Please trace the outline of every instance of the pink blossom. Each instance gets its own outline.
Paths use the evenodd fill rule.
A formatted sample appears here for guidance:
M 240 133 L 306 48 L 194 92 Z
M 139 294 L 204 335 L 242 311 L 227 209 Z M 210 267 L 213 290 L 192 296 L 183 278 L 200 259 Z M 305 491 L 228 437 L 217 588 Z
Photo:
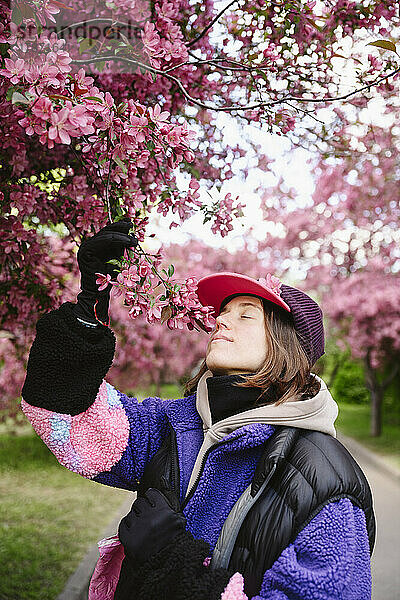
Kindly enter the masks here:
M 4 60 L 6 68 L 4 69 L 0 69 L 0 74 L 1 74 L 10 79 L 10 82 L 15 84 L 20 82 L 20 81 L 25 75 L 27 70 L 25 61 L 21 58 L 16 59 L 15 61 L 9 58 L 5 58 Z
M 148 323 L 153 323 L 157 321 L 161 320 L 161 316 L 163 307 L 168 305 L 168 300 L 160 300 L 161 294 L 157 295 L 150 304 L 150 305 L 147 309 L 146 319 Z
M 272 275 L 269 273 L 267 273 L 265 278 L 258 278 L 258 281 L 268 288 L 269 289 L 276 294 L 280 296 L 281 294 L 280 290 L 282 283 L 276 276 Z
M 143 116 L 136 116 L 135 114 L 131 114 L 129 119 L 131 125 L 128 129 L 128 134 L 133 136 L 138 144 L 146 140 L 145 130 L 148 124 L 147 118 Z
M 39 118 L 46 121 L 50 121 L 53 110 L 53 105 L 50 99 L 46 97 L 39 97 L 33 105 L 31 110 L 34 115 Z
M 144 261 L 140 263 L 138 267 L 138 273 L 140 277 L 146 277 L 151 274 L 151 265 L 146 261 L 145 263 Z
M 51 61 L 58 70 L 63 73 L 67 73 L 71 71 L 70 63 L 72 59 L 68 53 L 60 50 L 56 52 L 50 52 L 47 56 L 47 60 Z
M 160 44 L 161 38 L 155 30 L 155 24 L 148 21 L 144 25 L 144 30 L 141 34 L 142 40 L 144 45 L 144 49 L 145 49 L 149 56 L 157 56 L 160 51 L 156 49 Z
M 81 68 L 75 76 L 74 80 L 79 89 L 83 89 L 91 87 L 94 81 L 93 77 L 86 76 L 86 74 L 83 68 Z M 106 95 L 110 95 L 107 91 Z
M 69 108 L 63 108 L 56 113 L 52 113 L 51 117 L 51 121 L 52 125 L 49 129 L 48 134 L 49 139 L 59 143 L 67 144 L 71 144 L 71 139 L 70 135 L 71 127 L 68 123 Z
M 37 15 L 42 25 L 45 26 L 46 24 L 46 19 L 54 23 L 57 23 L 53 16 L 54 15 L 59 13 L 60 9 L 53 4 L 51 0 L 44 0 L 40 3 Z
M 107 288 L 111 281 L 111 277 L 109 274 L 105 275 L 104 275 L 100 273 L 96 273 L 97 276 L 96 283 L 99 287 L 98 286 L 99 291 L 101 291 Z
M 150 152 L 147 150 L 145 150 L 141 152 L 140 156 L 137 157 L 137 159 L 136 163 L 137 167 L 144 168 L 148 165 L 150 158 Z
M 138 271 L 136 265 L 132 265 L 127 269 L 125 269 L 119 273 L 117 277 L 117 281 L 123 286 L 128 287 L 134 287 L 139 280 Z
M 69 109 L 68 118 L 69 123 L 75 127 L 79 132 L 81 134 L 87 135 L 95 132 L 93 125 L 95 119 L 89 112 L 85 106 L 81 105 L 77 105 Z
M 138 304 L 134 304 L 130 309 L 129 312 L 129 316 L 133 319 L 137 318 L 142 312 L 142 308 Z
M 161 122 L 166 122 L 170 114 L 168 111 L 165 111 L 161 112 L 161 108 L 158 103 L 153 107 L 149 107 L 148 110 L 149 116 L 152 121 L 157 124 Z

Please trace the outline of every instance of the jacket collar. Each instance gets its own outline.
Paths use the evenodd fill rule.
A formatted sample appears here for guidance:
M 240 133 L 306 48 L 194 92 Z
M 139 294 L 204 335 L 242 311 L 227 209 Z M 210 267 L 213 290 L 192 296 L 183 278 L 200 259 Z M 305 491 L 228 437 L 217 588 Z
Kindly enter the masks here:
M 289 401 L 279 405 L 271 404 L 251 409 L 235 414 L 215 423 L 212 422 L 208 393 L 207 379 L 214 376 L 209 369 L 203 375 L 198 382 L 196 396 L 196 408 L 202 420 L 204 430 L 214 442 L 221 439 L 231 432 L 246 425 L 258 423 L 268 424 L 276 426 L 287 426 L 323 432 L 336 438 L 336 432 L 334 424 L 338 414 L 338 407 L 330 393 L 324 381 L 314 374 L 321 386 L 320 391 L 312 398 L 305 400 Z

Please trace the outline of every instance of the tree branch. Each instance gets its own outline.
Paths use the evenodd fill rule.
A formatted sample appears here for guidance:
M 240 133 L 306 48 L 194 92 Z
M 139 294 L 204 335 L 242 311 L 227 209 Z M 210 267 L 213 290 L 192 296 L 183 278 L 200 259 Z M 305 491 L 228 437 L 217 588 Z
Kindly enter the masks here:
M 268 108 L 285 103 L 290 101 L 295 102 L 320 104 L 340 101 L 345 100 L 355 95 L 368 90 L 388 79 L 400 73 L 400 67 L 389 73 L 379 78 L 373 82 L 340 96 L 335 97 L 327 96 L 319 98 L 312 98 L 298 97 L 289 95 L 276 100 L 263 101 L 245 106 L 241 105 L 236 105 L 220 107 L 208 105 L 191 96 L 184 87 L 180 80 L 166 72 L 136 60 L 121 56 L 102 56 L 81 60 L 77 59 L 72 61 L 71 64 L 87 64 L 99 62 L 119 61 L 138 66 L 173 81 L 178 87 L 188 101 L 205 109 L 221 112 L 232 112 L 252 110 L 259 108 Z
M 193 45 L 207 33 L 219 19 L 222 15 L 225 12 L 235 3 L 241 1 L 239 0 L 232 0 L 226 7 L 221 10 L 218 14 L 205 28 L 202 32 L 192 40 L 186 44 L 187 47 L 191 47 Z

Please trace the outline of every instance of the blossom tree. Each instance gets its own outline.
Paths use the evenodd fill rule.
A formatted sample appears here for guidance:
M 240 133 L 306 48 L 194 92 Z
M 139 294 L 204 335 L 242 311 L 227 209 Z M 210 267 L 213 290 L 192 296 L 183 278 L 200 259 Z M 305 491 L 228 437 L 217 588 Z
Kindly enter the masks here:
M 330 335 L 335 334 L 341 346 L 349 348 L 353 357 L 363 362 L 366 383 L 371 395 L 371 434 L 375 436 L 381 433 L 381 410 L 385 390 L 399 371 L 400 357 L 400 319 L 399 306 L 400 276 L 399 228 L 400 208 L 398 185 L 398 151 L 400 144 L 399 112 L 394 101 L 386 106 L 387 126 L 383 126 L 349 123 L 342 133 L 354 150 L 337 158 L 319 158 L 314 166 L 315 180 L 315 191 L 308 205 L 302 208 L 294 207 L 293 193 L 287 191 L 282 180 L 274 190 L 265 190 L 263 203 L 265 219 L 281 224 L 282 236 L 267 235 L 265 242 L 260 244 L 259 251 L 273 252 L 283 267 L 296 261 L 306 276 L 305 285 L 320 295 L 325 315 L 328 319 Z
M 289 136 L 302 117 L 313 118 L 315 108 L 387 83 L 398 73 L 398 65 L 391 59 L 359 73 L 359 82 L 344 97 L 332 62 L 344 36 L 371 38 L 388 34 L 386 25 L 398 16 L 396 0 L 323 3 L 306 0 L 283 0 L 279 5 L 260 2 L 231 1 L 222 9 L 217 3 L 128 0 L 124 3 L 71 1 L 67 4 L 53 0 L 21 0 L 12 4 L 12 11 L 2 5 L 1 123 L 3 144 L 2 193 L 3 263 L 1 273 L 1 288 L 8 296 L 1 306 L 2 327 L 11 332 L 24 305 L 30 308 L 32 321 L 35 314 L 58 301 L 51 293 L 46 280 L 35 275 L 48 252 L 44 233 L 47 227 L 57 226 L 66 241 L 79 242 L 81 236 L 93 232 L 108 221 L 129 214 L 140 242 L 145 238 L 151 213 L 175 214 L 174 228 L 198 210 L 216 233 L 224 235 L 232 228 L 231 219 L 242 214 L 244 205 L 228 196 L 208 207 L 199 200 L 197 178 L 205 185 L 231 178 L 234 159 L 243 154 L 241 147 L 227 148 L 215 121 L 219 113 L 231 115 L 241 124 L 256 123 L 270 131 Z M 143 257 L 152 268 L 153 279 L 138 280 L 136 288 L 129 288 L 131 317 L 149 309 L 154 318 L 163 318 L 162 308 L 171 328 L 181 319 L 191 326 L 201 323 L 208 313 L 200 314 L 187 288 L 181 290 L 161 277 L 159 257 Z M 187 190 L 177 189 L 175 171 L 179 169 L 187 173 Z M 129 256 L 135 270 L 143 268 L 143 258 Z M 157 297 L 149 293 L 161 281 L 165 292 Z M 101 40 L 89 33 L 103 24 Z M 315 128 L 323 135 L 318 120 L 314 120 Z M 65 31 L 72 34 L 66 44 Z M 143 291 L 141 303 L 135 302 Z
M 356 113 L 363 109 L 356 102 L 374 91 L 385 99 L 399 72 L 398 58 L 388 38 L 398 19 L 398 0 L 321 2 L 310 0 L 283 0 L 278 3 L 231 1 L 222 8 L 218 2 L 151 0 L 128 0 L 84 3 L 80 0 L 19 0 L 8 7 L 0 3 L 0 125 L 2 137 L 1 160 L 0 318 L 4 345 L 15 347 L 30 323 L 32 328 L 39 314 L 68 298 L 64 277 L 74 269 L 72 247 L 110 221 L 128 214 L 140 243 L 136 253 L 125 256 L 119 280 L 111 284 L 124 295 L 130 318 L 144 317 L 151 324 L 165 322 L 169 328 L 211 326 L 210 312 L 201 310 L 195 299 L 196 281 L 190 278 L 175 282 L 173 265 L 163 265 L 163 248 L 155 256 L 144 251 L 144 240 L 151 230 L 151 216 L 174 215 L 172 230 L 198 211 L 215 235 L 227 235 L 232 229 L 232 220 L 243 214 L 246 205 L 229 194 L 208 205 L 200 200 L 199 188 L 222 183 L 232 177 L 237 159 L 245 155 L 243 146 L 229 147 L 218 124 L 218 115 L 228 115 L 242 129 L 243 138 L 261 162 L 266 160 L 245 130 L 248 124 L 292 138 L 295 143 L 307 145 L 313 136 L 335 150 L 346 141 L 347 112 L 339 109 L 350 100 Z M 383 60 L 370 59 L 367 66 L 358 70 L 353 87 L 344 92 L 334 65 L 344 38 L 376 44 L 385 52 Z M 49 233 L 56 233 L 70 253 L 64 260 L 66 271 L 59 267 Z M 336 118 L 329 127 L 320 122 L 318 110 L 335 104 Z M 185 175 L 185 190 L 177 185 L 177 172 Z M 99 277 L 99 286 L 111 285 L 109 279 Z M 97 26 L 103 37 L 92 35 Z M 359 60 L 356 51 L 348 60 Z
M 371 436 L 380 436 L 382 427 L 382 407 L 385 390 L 399 373 L 400 357 L 400 314 L 399 310 L 400 294 L 400 277 L 376 269 L 363 270 L 332 285 L 334 293 L 326 296 L 324 304 L 325 311 L 331 324 L 336 330 L 336 336 L 343 348 L 347 346 L 351 349 L 353 357 L 361 360 L 364 365 L 366 386 L 371 396 Z

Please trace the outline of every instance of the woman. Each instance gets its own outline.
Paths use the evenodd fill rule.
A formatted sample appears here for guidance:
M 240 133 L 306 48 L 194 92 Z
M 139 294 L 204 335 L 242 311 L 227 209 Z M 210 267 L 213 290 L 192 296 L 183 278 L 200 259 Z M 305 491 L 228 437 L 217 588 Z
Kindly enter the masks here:
M 210 336 L 204 362 L 197 376 L 188 382 L 183 400 L 145 399 L 142 403 L 119 392 L 103 380 L 112 362 L 116 338 L 107 326 L 109 291 L 97 292 L 95 273 L 112 268 L 105 261 L 122 254 L 124 249 L 137 243 L 128 233 L 130 224 L 124 221 L 108 226 L 82 244 L 78 254 L 82 287 L 77 304 L 66 303 L 40 319 L 29 359 L 21 406 L 36 430 L 63 466 L 95 481 L 139 492 L 137 499 L 119 527 L 119 542 L 112 545 L 111 561 L 100 561 L 91 588 L 91 598 L 125 600 L 147 598 L 289 600 L 302 599 L 368 600 L 371 596 L 370 552 L 373 548 L 375 529 L 370 490 L 362 471 L 335 437 L 336 405 L 323 381 L 309 371 L 324 351 L 322 312 L 316 303 L 304 293 L 269 277 L 258 281 L 240 274 L 218 273 L 199 280 L 198 296 L 202 304 L 216 307 L 216 328 Z

